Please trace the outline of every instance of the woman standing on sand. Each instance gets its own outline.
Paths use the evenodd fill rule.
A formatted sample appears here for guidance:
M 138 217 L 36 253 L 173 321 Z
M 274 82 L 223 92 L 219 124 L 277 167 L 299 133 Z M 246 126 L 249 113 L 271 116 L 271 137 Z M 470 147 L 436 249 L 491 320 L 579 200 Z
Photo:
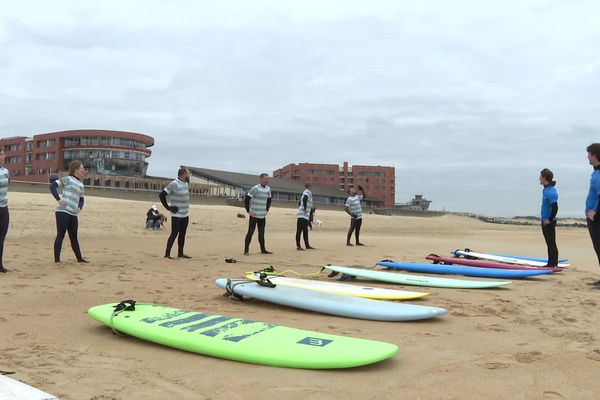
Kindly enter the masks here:
M 82 163 L 77 160 L 73 160 L 69 165 L 69 175 L 56 180 L 50 184 L 50 190 L 54 198 L 57 200 L 58 204 L 55 210 L 57 233 L 54 245 L 54 253 L 55 263 L 60 263 L 60 255 L 63 240 L 66 232 L 68 232 L 71 245 L 78 262 L 86 263 L 89 262 L 82 257 L 77 237 L 78 225 L 78 214 L 82 210 L 84 203 L 84 186 L 81 180 L 85 174 L 85 169 Z M 58 187 L 62 187 L 62 195 L 58 194 Z
M 4 151 L 0 150 L 0 273 L 5 273 L 10 271 L 3 266 L 3 256 L 4 242 L 7 234 L 9 223 L 9 219 L 8 200 L 7 196 L 10 177 L 8 169 L 5 166 L 5 156 Z

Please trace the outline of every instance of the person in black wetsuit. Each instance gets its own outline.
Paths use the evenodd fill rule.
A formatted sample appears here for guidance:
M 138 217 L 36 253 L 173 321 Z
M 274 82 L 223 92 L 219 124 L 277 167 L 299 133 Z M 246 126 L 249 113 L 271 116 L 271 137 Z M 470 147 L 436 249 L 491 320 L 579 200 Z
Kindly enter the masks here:
M 78 262 L 83 263 L 89 262 L 82 256 L 78 240 L 78 216 L 84 205 L 84 186 L 81 180 L 84 176 L 86 172 L 82 162 L 75 160 L 69 164 L 69 175 L 53 181 L 50 185 L 50 191 L 52 195 L 56 200 L 58 204 L 55 210 L 57 233 L 54 244 L 54 257 L 55 263 L 60 263 L 61 248 L 65 233 L 68 233 L 72 248 Z M 62 195 L 58 194 L 58 187 L 62 187 Z
M 313 199 L 312 193 L 310 190 L 311 185 L 309 181 L 304 184 L 305 189 L 301 198 L 297 212 L 297 219 L 296 242 L 297 250 L 305 250 L 301 247 L 300 240 L 301 235 L 302 233 L 306 249 L 313 249 L 315 248 L 310 246 L 308 236 L 308 229 L 310 221 L 310 216 L 312 215 Z
M 178 171 L 178 178 L 168 184 L 159 195 L 160 200 L 164 207 L 171 212 L 171 222 L 172 227 L 171 234 L 168 238 L 164 258 L 172 259 L 170 253 L 176 238 L 178 238 L 178 258 L 188 259 L 192 258 L 184 253 L 185 239 L 189 222 L 189 209 L 190 197 L 189 192 L 190 170 L 181 167 Z M 171 204 L 167 203 L 167 196 L 170 196 Z
M 0 273 L 5 273 L 10 271 L 4 267 L 3 260 L 3 256 L 4 242 L 8 231 L 9 223 L 8 194 L 8 187 L 10 179 L 10 175 L 9 171 L 5 166 L 5 156 L 4 151 L 0 150 Z
M 345 207 L 345 212 L 351 216 L 351 223 L 347 235 L 346 246 L 353 246 L 350 242 L 353 233 L 355 233 L 356 246 L 365 246 L 360 240 L 360 231 L 362 224 L 362 207 L 361 203 L 364 196 L 365 198 L 365 192 L 362 186 L 358 185 L 357 187 L 361 194 L 357 194 L 357 192 L 353 187 L 349 192 L 350 197 L 346 200 Z
M 265 236 L 266 217 L 270 209 L 271 203 L 271 190 L 269 186 L 269 175 L 265 173 L 260 175 L 260 182 L 249 190 L 245 196 L 244 201 L 245 208 L 250 217 L 248 229 L 245 239 L 244 246 L 244 255 L 248 255 L 250 245 L 254 231 L 258 226 L 258 238 L 261 251 L 262 254 L 273 254 L 265 248 Z

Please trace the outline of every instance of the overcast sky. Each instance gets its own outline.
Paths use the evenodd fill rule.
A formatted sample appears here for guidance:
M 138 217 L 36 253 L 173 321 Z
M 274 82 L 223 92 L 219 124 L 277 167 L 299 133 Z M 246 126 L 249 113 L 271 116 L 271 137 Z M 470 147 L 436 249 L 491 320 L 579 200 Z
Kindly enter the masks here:
M 156 141 L 148 173 L 172 177 L 180 164 L 251 173 L 270 172 L 290 162 L 311 162 L 389 165 L 396 167 L 397 202 L 406 202 L 417 192 L 434 201 L 431 208 L 499 215 L 532 215 L 538 213 L 541 197 L 538 174 L 545 166 L 555 171 L 560 198 L 560 215 L 582 215 L 591 169 L 586 160 L 586 146 L 600 138 L 600 2 L 596 0 L 413 1 L 288 0 L 188 1 L 54 1 L 0 0 L 0 137 L 84 128 L 126 130 L 152 135 Z

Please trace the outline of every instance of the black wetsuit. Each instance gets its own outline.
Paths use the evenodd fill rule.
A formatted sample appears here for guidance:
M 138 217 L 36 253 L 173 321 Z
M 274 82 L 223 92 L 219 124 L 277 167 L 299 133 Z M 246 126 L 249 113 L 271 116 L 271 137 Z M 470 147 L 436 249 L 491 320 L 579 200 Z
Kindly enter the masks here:
M 551 223 L 546 225 L 542 224 L 542 230 L 545 241 L 547 245 L 548 253 L 548 260 L 547 265 L 551 267 L 556 267 L 558 263 L 559 251 L 556 242 L 556 226 L 557 222 L 554 218 L 556 217 L 558 211 L 558 207 L 557 203 L 553 203 L 552 208 L 552 213 L 549 219 Z
M 5 239 L 7 235 L 9 224 L 9 211 L 8 206 L 4 207 L 0 207 L 0 271 L 5 272 L 6 270 L 3 264 L 3 251 Z

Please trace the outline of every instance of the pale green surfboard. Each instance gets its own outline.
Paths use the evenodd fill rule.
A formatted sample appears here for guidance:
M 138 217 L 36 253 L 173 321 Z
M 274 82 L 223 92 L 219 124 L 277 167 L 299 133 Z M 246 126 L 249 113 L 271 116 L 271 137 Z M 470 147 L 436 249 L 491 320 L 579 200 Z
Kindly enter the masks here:
M 391 357 L 399 350 L 396 345 L 370 340 L 339 336 L 281 326 L 274 324 L 199 312 L 189 311 L 150 304 L 135 304 L 135 311 L 123 311 L 114 316 L 111 326 L 118 331 L 148 341 L 183 350 L 215 357 L 251 363 L 283 367 L 314 369 L 348 368 L 371 364 Z M 115 303 L 92 307 L 88 311 L 89 315 L 97 321 L 110 326 L 110 320 L 114 310 Z
M 328 265 L 323 268 L 346 275 L 379 281 L 407 285 L 445 288 L 466 289 L 478 289 L 493 288 L 508 285 L 512 282 L 508 281 L 481 281 L 432 277 L 420 275 L 403 274 L 373 270 Z

